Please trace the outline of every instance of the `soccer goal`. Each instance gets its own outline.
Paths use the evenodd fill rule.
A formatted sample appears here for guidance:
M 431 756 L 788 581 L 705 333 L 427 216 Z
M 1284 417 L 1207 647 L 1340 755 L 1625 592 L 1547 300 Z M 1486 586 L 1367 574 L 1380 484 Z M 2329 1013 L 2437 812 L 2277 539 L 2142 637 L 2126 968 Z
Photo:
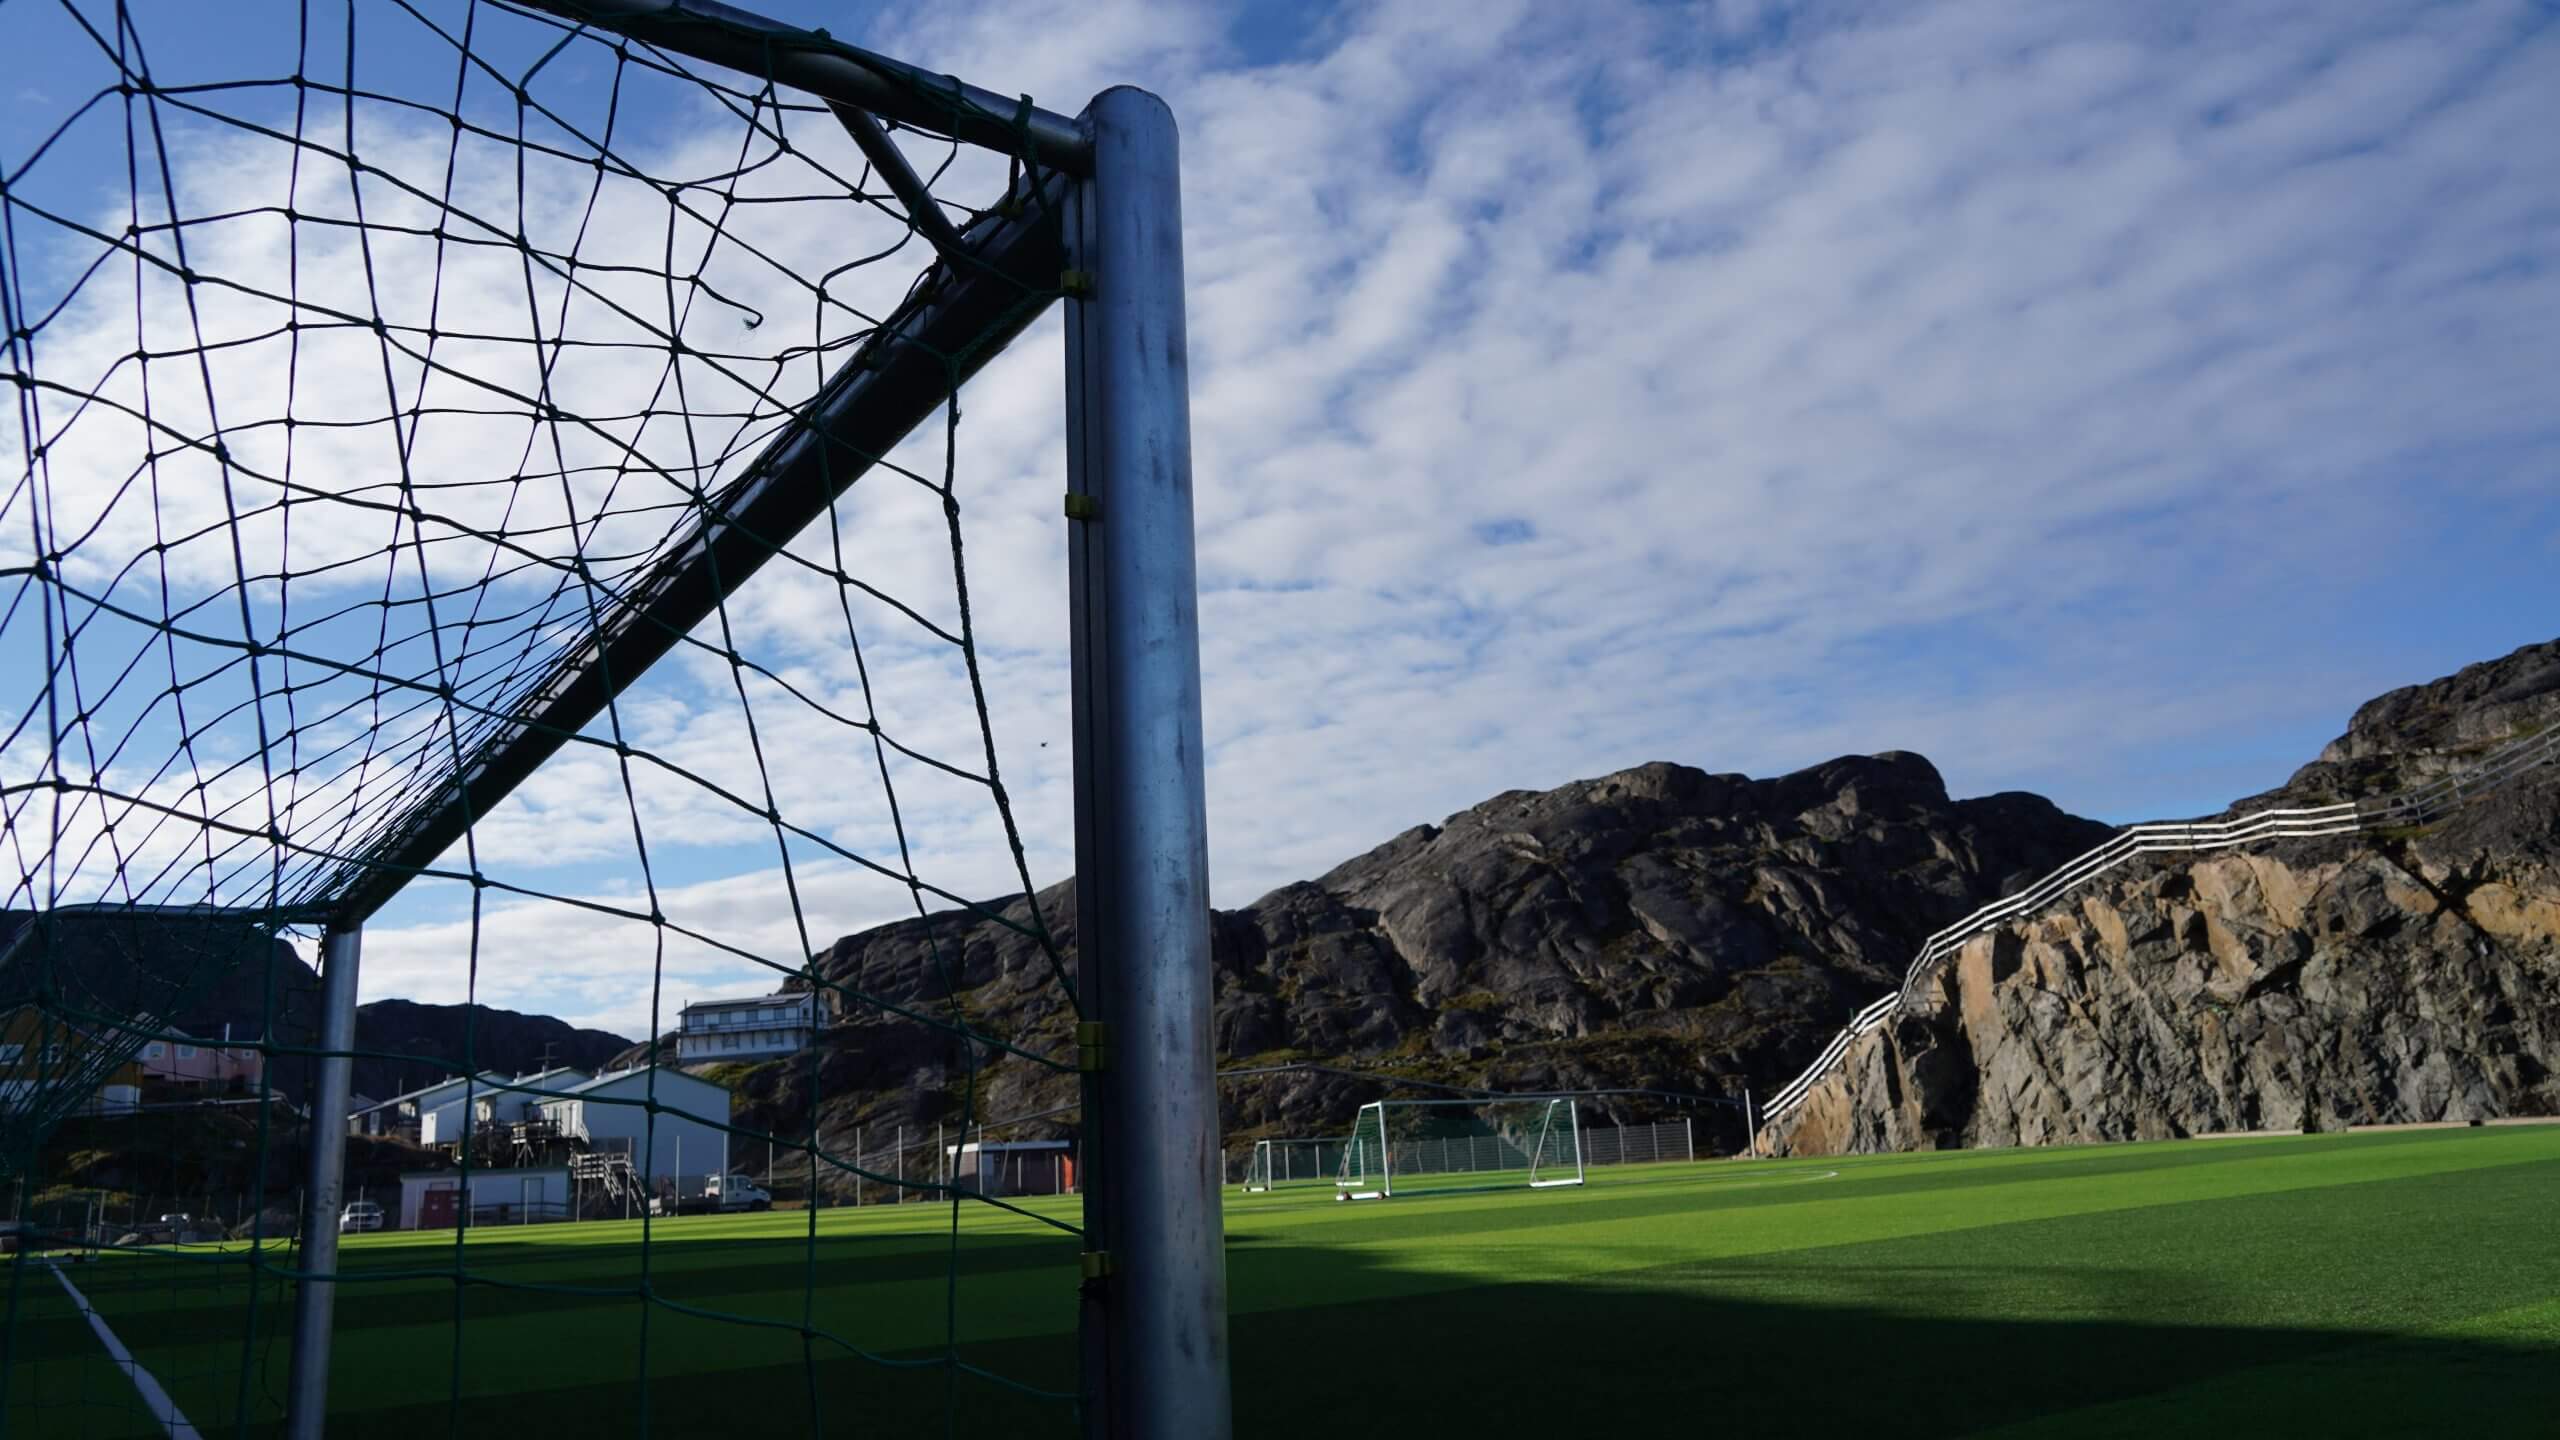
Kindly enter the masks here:
M 1340 1139 L 1304 1138 L 1256 1140 L 1242 1188 L 1246 1193 L 1263 1193 L 1295 1185 L 1320 1185 L 1338 1175 L 1345 1143 Z
M 1365 1200 L 1412 1194 L 1572 1186 L 1584 1183 L 1585 1161 L 1577 1108 L 1568 1096 L 1485 1097 L 1487 1098 L 1373 1101 L 1363 1106 L 1342 1146 L 1335 1173 L 1337 1200 Z
M 433 1426 L 513 1361 L 508 1300 L 436 1310 L 410 1365 L 332 1368 L 336 1284 L 380 1253 L 347 1216 L 349 1152 L 441 1176 L 390 1214 L 392 1228 L 446 1229 L 458 1287 L 494 1262 L 461 1234 L 490 1203 L 582 1209 L 584 1187 L 698 1198 L 739 1173 L 805 1198 L 791 1306 L 676 1303 L 648 1283 L 653 1253 L 700 1231 L 640 1213 L 585 1313 L 550 1312 L 545 1372 L 646 1416 L 716 1409 L 735 1376 L 648 1368 L 693 1346 L 801 1373 L 782 1424 L 830 1434 L 852 1413 L 960 1420 L 998 1402 L 1114 1437 L 1227 1433 L 1217 1142 L 1178 141 L 1163 101 L 1116 86 L 1065 114 L 712 0 L 359 0 L 267 5 L 0 4 L 0 50 L 41 76 L 0 132 L 0 967 L 0 1205 L 82 1186 L 82 1138 L 168 1119 L 143 1091 L 203 1094 L 202 1149 L 242 1157 L 182 1207 L 238 1241 L 187 1256 L 244 1309 L 117 1365 L 220 1406 L 192 1424 L 297 1437 Z M 817 1209 L 889 1196 L 1045 1227 L 1084 1255 L 1077 1336 L 1003 1374 L 952 1348 L 1014 1294 L 949 1254 L 945 1284 L 839 1283 Z M 907 1153 L 987 1126 L 989 1095 L 1023 1096 L 1072 1135 L 1080 1208 L 1015 1201 Z M 805 996 L 809 1025 L 770 1101 L 655 1058 L 714 1029 L 688 1001 Z M 648 1045 L 496 1060 L 505 1009 L 541 1009 Z M 390 993 L 455 1006 L 451 1044 L 425 1045 L 357 1009 Z M 42 1431 L 43 1387 L 0 1365 L 0 1432 Z M 13 1299 L 0 1346 L 46 1337 Z M 1002 972 L 1007 1018 L 977 1001 Z

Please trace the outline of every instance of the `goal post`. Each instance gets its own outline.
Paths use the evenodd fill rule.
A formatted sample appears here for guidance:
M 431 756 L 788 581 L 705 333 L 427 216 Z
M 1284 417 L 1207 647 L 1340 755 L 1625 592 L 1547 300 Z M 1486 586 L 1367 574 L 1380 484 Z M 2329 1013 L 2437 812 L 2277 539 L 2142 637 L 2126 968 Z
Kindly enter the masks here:
M 1371 1101 L 1362 1107 L 1344 1141 L 1335 1172 L 1338 1200 L 1382 1199 L 1400 1195 L 1570 1187 L 1585 1183 L 1586 1162 L 1576 1103 L 1568 1096 L 1525 1095 L 1448 1099 Z
M 962 1267 L 951 1258 L 939 1378 L 906 1357 L 875 1363 L 952 1422 L 987 1384 L 1112 1440 L 1230 1434 L 1178 132 L 1163 100 L 1119 86 L 1061 114 L 710 0 L 348 0 L 276 75 L 200 45 L 188 6 L 161 19 L 117 17 L 62 60 L 57 114 L 0 139 L 0 372 L 16 399 L 0 439 L 0 631 L 19 726 L 0 736 L 0 810 L 15 871 L 0 870 L 0 1186 L 35 1194 L 57 1125 L 199 1014 L 249 1017 L 251 1051 L 303 1089 L 299 1159 L 283 1155 L 281 1086 L 255 1079 L 245 1251 L 207 1257 L 289 1290 L 291 1316 L 225 1342 L 241 1424 L 312 1438 L 328 1428 L 347 1133 L 360 1068 L 413 1060 L 467 1081 L 493 977 L 576 985 L 658 1046 L 687 984 L 740 974 L 824 997 L 823 1024 L 904 1026 L 949 1063 L 902 1083 L 917 1111 L 981 1124 L 991 1069 L 1074 1102 L 1081 1215 L 1030 1214 L 1082 1251 L 1072 1362 L 1010 1376 L 960 1362 Z M 1073 835 L 1025 838 L 995 733 L 1016 605 L 972 605 L 963 500 L 985 512 L 1063 529 L 1064 699 L 1072 766 L 1033 776 L 1073 795 Z M 804 1104 L 747 1120 L 647 1049 L 640 1085 L 575 1099 L 577 1145 L 599 1111 L 644 1112 L 631 1164 L 681 1184 L 687 1155 L 655 1143 L 668 1111 L 800 1168 L 813 1202 L 869 1184 L 957 1206 L 1015 1207 L 844 1146 L 820 1106 L 859 1100 L 810 1046 Z M 378 975 L 438 963 L 466 1017 L 458 1065 L 364 1047 L 358 956 Z M 1030 1038 L 991 1031 L 943 947 L 965 925 L 1020 936 L 1071 1025 Z M 1004 415 L 1041 373 L 1002 357 L 1027 334 L 1057 336 L 1046 393 L 1065 397 L 1053 468 L 963 459 L 963 391 Z M 827 1430 L 816 1368 L 864 1316 L 811 1282 L 795 1325 L 642 1295 L 637 1324 L 720 1323 L 807 1370 L 811 1429 Z M 165 960 L 137 992 L 85 911 L 251 940 Z M 833 938 L 897 922 L 930 952 L 913 983 L 831 964 Z M 319 944 L 308 1014 L 270 972 L 300 973 L 283 932 Z M 493 1333 L 456 1307 L 449 1394 Z M 483 1118 L 464 1102 L 453 1152 L 467 1194 Z M 1068 929 L 1034 870 L 1075 876 Z

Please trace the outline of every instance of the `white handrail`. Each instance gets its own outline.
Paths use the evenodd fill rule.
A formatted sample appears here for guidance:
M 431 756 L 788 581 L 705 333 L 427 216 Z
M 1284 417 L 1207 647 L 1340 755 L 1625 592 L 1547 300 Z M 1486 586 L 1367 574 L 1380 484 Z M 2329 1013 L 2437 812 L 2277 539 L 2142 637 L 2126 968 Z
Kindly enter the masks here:
M 2423 824 L 2560 755 L 2560 725 L 2508 745 L 2473 766 L 2403 795 L 2312 807 L 2279 808 L 2222 821 L 2150 822 L 2127 827 L 2096 848 L 2068 862 L 2024 890 L 1986 906 L 1930 936 L 1908 968 L 1902 987 L 1860 1010 L 1802 1074 L 1774 1094 L 1764 1111 L 1765 1123 L 1783 1119 L 1801 1105 L 1813 1086 L 1830 1072 L 1855 1040 L 1881 1026 L 1902 1010 L 1923 981 L 1970 940 L 2048 904 L 2139 854 L 2200 852 L 2277 838 L 2315 838 L 2406 824 Z

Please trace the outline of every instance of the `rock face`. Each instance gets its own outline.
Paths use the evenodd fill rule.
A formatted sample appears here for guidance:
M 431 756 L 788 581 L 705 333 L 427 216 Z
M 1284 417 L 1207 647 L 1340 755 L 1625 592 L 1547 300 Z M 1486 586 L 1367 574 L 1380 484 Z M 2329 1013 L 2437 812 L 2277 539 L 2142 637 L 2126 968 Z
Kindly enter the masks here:
M 608 1032 L 574 1027 L 555 1018 L 481 1006 L 430 1004 L 390 998 L 357 1006 L 355 1043 L 360 1050 L 388 1053 L 361 1056 L 354 1061 L 353 1090 L 378 1100 L 464 1072 L 466 1040 L 478 1069 L 527 1074 L 548 1061 L 594 1071 L 631 1047 L 629 1039 Z
M 2201 858 L 2139 863 L 1966 947 L 1916 1011 L 1861 1041 L 1773 1137 L 1794 1153 L 2146 1138 L 2253 1129 L 2560 1114 L 2560 767 L 2545 766 L 2419 830 L 2287 842 Z M 2458 771 L 2489 749 L 2560 722 L 2560 641 L 2383 696 L 2359 709 L 2347 732 L 2282 788 L 2238 803 L 2232 813 L 2390 793 Z
M 1895 978 L 1925 935 L 2104 838 L 2107 829 L 2024 793 L 1951 801 L 1935 768 L 1914 754 L 1846 758 L 1768 781 L 1657 763 L 1542 793 L 1508 792 L 1434 826 L 1416 827 L 1326 874 L 1213 917 L 1217 1047 L 1224 1067 L 1311 1061 L 1451 1083 L 1510 1089 L 1639 1087 L 1723 1095 L 1782 1076 L 1863 1001 Z M 964 1013 L 977 1031 L 1042 1056 L 1072 1054 L 1072 1018 L 1019 900 L 996 923 L 955 911 L 840 939 L 813 962 L 837 1019 L 814 1054 L 742 1075 L 740 1123 L 806 1135 L 813 1118 L 829 1146 L 950 1120 L 974 1059 L 976 1114 L 1007 1117 L 1071 1103 L 1077 1080 L 980 1043 L 972 1055 L 946 1033 L 881 1009 L 883 1003 L 924 1015 Z M 1331 1132 L 1380 1089 L 1375 1082 L 1301 1071 L 1222 1085 L 1228 1138 Z M 1062 963 L 1073 974 L 1076 919 L 1071 884 L 1036 897 Z M 1631 1117 L 1647 1107 L 1629 1098 L 1598 1106 Z

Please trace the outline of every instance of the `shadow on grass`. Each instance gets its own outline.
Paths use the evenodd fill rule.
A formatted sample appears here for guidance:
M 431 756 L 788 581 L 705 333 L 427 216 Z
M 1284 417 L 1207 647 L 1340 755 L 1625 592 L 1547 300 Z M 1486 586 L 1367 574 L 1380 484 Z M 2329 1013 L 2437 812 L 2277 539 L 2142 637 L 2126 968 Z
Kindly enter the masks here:
M 1232 1290 L 1248 1305 L 1288 1296 L 1385 1296 L 1244 1312 L 1231 1320 L 1237 1434 L 1248 1440 L 1343 1432 L 1468 1437 L 1614 1436 L 1711 1431 L 1752 1436 L 1889 1435 L 1901 1440 L 1976 1434 L 2547 1434 L 2560 1410 L 2560 1347 L 2397 1335 L 2366 1326 L 2191 1323 L 2210 1279 L 2173 1265 L 2009 1265 L 1977 1253 L 1966 1263 L 1928 1263 L 1890 1246 L 1687 1263 L 1558 1282 L 1481 1285 L 1418 1295 L 1387 1249 L 1281 1243 L 1267 1237 L 1229 1250 Z M 565 1383 L 391 1404 L 385 1376 L 338 1372 L 333 1431 L 365 1437 L 517 1432 L 556 1435 L 1074 1435 L 1076 1410 L 949 1369 L 936 1349 L 910 1350 L 889 1367 L 811 1349 L 791 1330 L 760 1330 L 741 1348 L 738 1326 L 661 1309 L 652 1316 L 652 1356 L 666 1364 L 644 1382 L 638 1350 L 579 1354 L 580 1314 L 539 1308 Z M 959 1360 L 1040 1387 L 1072 1389 L 1074 1341 L 1063 1332 L 977 1341 L 961 1328 Z M 987 1278 L 1050 1298 L 1073 1294 L 1071 1265 L 1003 1266 Z M 690 1348 L 713 1342 L 737 1351 L 740 1361 L 706 1373 L 677 1373 Z M 442 1376 L 451 1331 L 429 1327 L 415 1365 Z M 205 1435 L 275 1435 L 272 1415 L 203 1425 Z M 465 1375 L 495 1376 L 508 1356 L 465 1354 Z M 121 1433 L 35 1425 L 10 1434 Z M 596 1319 L 636 1301 L 597 1304 Z
M 1728 1293 L 1759 1278 L 1802 1279 L 1793 1267 L 1712 1262 L 1649 1270 L 1573 1284 L 1523 1284 L 1242 1315 L 1233 1322 L 1238 1435 L 1278 1437 L 1318 1433 L 1356 1412 L 1365 1426 L 1464 1437 L 1622 1436 L 1714 1430 L 1747 1436 L 1958 1436 L 2014 1425 L 2056 1435 L 2232 1433 L 2376 1436 L 2560 1433 L 2560 1349 L 2524 1344 L 2417 1338 L 2364 1331 L 2146 1322 L 1958 1317 L 1857 1304 L 1783 1302 Z M 2139 1312 L 2156 1304 L 2152 1278 L 2138 1273 L 2019 1269 L 1992 1274 L 1906 1271 L 1869 1280 L 1999 1295 L 2043 1277 L 2072 1288 L 2078 1302 Z M 1303 1275 L 1343 1263 L 1338 1253 L 1257 1254 Z M 1298 1283 L 1358 1285 L 1355 1275 Z

